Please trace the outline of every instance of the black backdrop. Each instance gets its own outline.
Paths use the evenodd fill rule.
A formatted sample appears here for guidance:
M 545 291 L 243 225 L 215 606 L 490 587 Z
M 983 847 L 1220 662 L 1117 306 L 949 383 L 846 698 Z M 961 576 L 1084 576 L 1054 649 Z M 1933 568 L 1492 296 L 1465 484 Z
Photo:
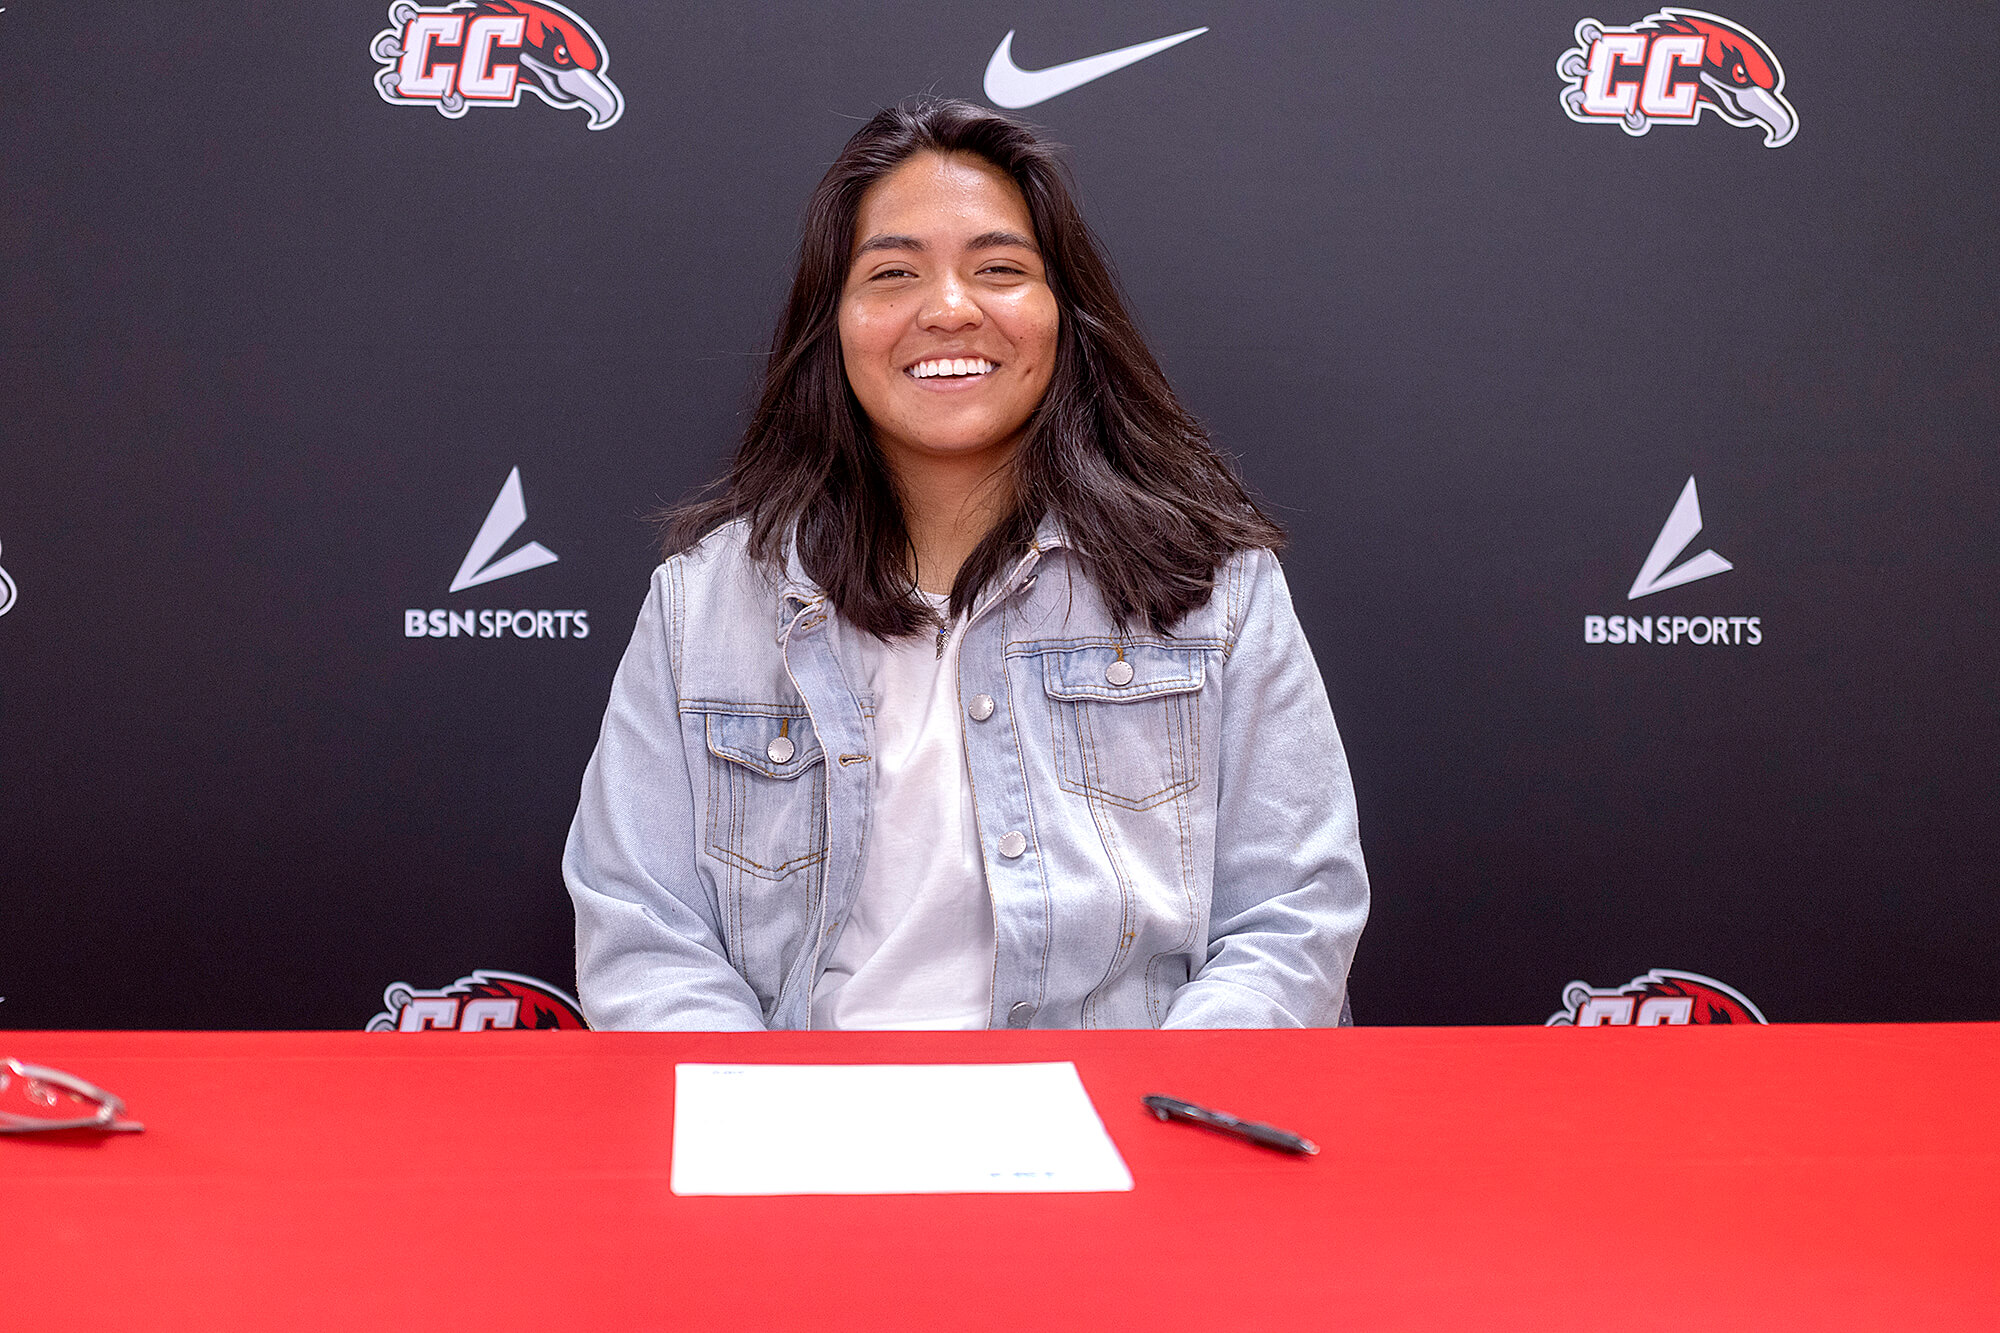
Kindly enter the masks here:
M 361 1027 L 391 981 L 436 988 L 483 967 L 573 984 L 559 852 L 608 686 L 655 556 L 645 513 L 709 476 L 733 439 L 786 276 L 802 199 L 850 131 L 880 104 L 920 90 L 981 99 L 986 62 L 1009 29 L 1017 62 L 1036 69 L 1206 24 L 1209 32 L 1023 112 L 1069 146 L 1084 200 L 1177 387 L 1295 534 L 1286 563 L 1351 753 L 1376 901 L 1353 981 L 1363 1023 L 1543 1022 L 1572 978 L 1611 988 L 1656 967 L 1723 979 L 1775 1021 L 1996 1018 L 1996 517 L 1996 201 L 2000 36 L 1992 5 L 1737 2 L 1725 15 L 1781 61 L 1797 136 L 1780 147 L 1713 114 L 1636 135 L 1564 115 L 1557 63 L 1585 16 L 1629 28 L 1651 11 L 1556 4 L 1278 4 L 708 5 L 578 0 L 624 108 L 607 128 L 533 97 L 452 118 L 377 92 L 382 3 L 174 5 L 13 0 L 0 10 L 0 570 L 0 832 L 0 1026 Z M 556 562 L 448 592 L 488 506 L 518 467 L 527 517 L 500 552 L 536 540 Z M 1691 476 L 1703 526 L 1675 564 L 1713 548 L 1732 570 L 1632 600 L 1627 592 Z M 586 611 L 589 636 L 407 636 L 407 612 Z M 1685 617 L 1677 642 L 1588 643 L 1587 616 Z M 1688 642 L 1697 620 L 1735 616 L 1726 644 Z

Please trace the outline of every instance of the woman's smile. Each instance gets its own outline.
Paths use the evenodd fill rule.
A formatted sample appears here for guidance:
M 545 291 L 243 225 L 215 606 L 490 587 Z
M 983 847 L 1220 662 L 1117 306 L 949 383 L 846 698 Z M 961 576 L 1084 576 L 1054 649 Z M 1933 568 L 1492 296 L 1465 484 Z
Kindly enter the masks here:
M 905 368 L 905 374 L 919 380 L 934 379 L 942 382 L 931 387 L 941 388 L 976 382 L 998 369 L 994 363 L 982 357 L 970 356 L 927 358 Z

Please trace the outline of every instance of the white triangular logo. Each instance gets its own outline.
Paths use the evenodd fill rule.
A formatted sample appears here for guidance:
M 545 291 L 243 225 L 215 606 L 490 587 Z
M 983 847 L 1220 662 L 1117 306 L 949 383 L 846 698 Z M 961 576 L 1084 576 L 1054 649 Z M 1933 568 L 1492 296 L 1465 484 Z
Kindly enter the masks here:
M 1702 523 L 1695 480 L 1691 475 L 1628 593 L 1628 601 L 1728 571 L 1733 565 L 1712 550 L 1705 550 L 1670 571 L 1667 567 L 1702 529 Z
M 556 561 L 559 557 L 539 543 L 531 541 L 503 558 L 487 563 L 525 521 L 526 511 L 519 470 L 516 466 L 509 474 L 468 551 L 449 589 L 453 592 L 521 573 Z

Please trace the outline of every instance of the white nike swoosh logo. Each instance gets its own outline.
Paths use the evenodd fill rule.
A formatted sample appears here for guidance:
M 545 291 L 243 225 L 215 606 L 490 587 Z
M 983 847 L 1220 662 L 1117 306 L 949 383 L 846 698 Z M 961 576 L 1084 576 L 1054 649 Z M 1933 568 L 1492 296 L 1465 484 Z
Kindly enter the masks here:
M 996 49 L 985 72 L 984 91 L 989 101 L 1001 108 L 1020 109 L 1046 101 L 1208 31 L 1203 27 L 1040 70 L 1024 70 L 1014 63 L 1010 47 L 1015 33 L 1010 29 Z

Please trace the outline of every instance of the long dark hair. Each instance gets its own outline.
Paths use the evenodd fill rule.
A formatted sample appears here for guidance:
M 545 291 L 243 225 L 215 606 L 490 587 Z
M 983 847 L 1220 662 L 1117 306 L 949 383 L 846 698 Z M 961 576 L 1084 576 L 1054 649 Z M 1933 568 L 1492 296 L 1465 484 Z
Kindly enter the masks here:
M 667 554 L 685 550 L 727 520 L 748 519 L 750 556 L 777 564 L 790 538 L 805 570 L 849 622 L 884 639 L 928 630 L 936 620 L 915 596 L 911 545 L 893 478 L 846 379 L 837 325 L 861 199 L 868 188 L 919 152 L 974 155 L 1009 174 L 1025 198 L 1060 317 L 1057 351 L 1049 385 L 1012 460 L 1012 508 L 965 561 L 951 591 L 951 614 L 963 614 L 981 588 L 1027 548 L 1042 518 L 1054 516 L 1121 629 L 1136 623 L 1165 630 L 1210 598 L 1216 568 L 1239 549 L 1283 544 L 1283 532 L 1259 508 L 1178 400 L 1124 306 L 1115 278 L 1074 202 L 1055 150 L 1013 119 L 964 101 L 923 98 L 882 110 L 854 134 L 807 202 L 796 275 L 773 341 L 756 409 L 727 474 L 700 497 L 664 515 Z

